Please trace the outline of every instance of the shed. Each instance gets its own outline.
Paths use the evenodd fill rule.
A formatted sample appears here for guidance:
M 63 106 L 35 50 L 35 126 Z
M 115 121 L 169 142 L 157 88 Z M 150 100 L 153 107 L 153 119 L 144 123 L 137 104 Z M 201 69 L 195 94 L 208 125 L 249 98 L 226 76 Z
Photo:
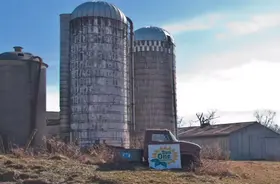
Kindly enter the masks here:
M 247 122 L 226 124 L 222 124 L 191 127 L 183 127 L 178 130 L 178 138 L 181 140 L 190 141 L 198 144 L 202 146 L 202 149 L 213 148 L 219 148 L 223 154 L 228 154 L 231 160 L 280 160 L 280 134 L 279 134 L 255 121 L 251 122 Z

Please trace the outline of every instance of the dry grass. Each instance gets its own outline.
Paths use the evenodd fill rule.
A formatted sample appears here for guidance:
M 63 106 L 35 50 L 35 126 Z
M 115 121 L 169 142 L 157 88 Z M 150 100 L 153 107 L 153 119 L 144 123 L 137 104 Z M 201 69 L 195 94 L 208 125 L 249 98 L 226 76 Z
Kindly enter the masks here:
M 280 163 L 260 162 L 242 162 L 221 161 L 220 165 L 226 163 L 227 169 L 236 174 L 215 175 L 220 172 L 216 172 L 214 175 L 206 169 L 196 173 L 191 173 L 180 171 L 155 171 L 139 166 L 131 166 L 131 168 L 125 169 L 117 169 L 103 170 L 101 165 L 83 164 L 72 159 L 53 160 L 44 158 L 33 158 L 29 157 L 23 158 L 17 158 L 11 155 L 0 156 L 0 163 L 1 167 L 0 172 L 0 182 L 14 182 L 31 184 L 32 183 L 40 184 L 49 183 L 105 183 L 109 184 L 126 183 L 134 184 L 139 183 L 148 183 L 179 184 L 184 183 L 197 184 L 206 183 L 229 184 L 252 183 L 257 184 L 280 183 Z
M 201 157 L 205 159 L 218 160 L 229 160 L 230 153 L 225 151 L 221 148 L 219 144 L 214 144 L 207 146 L 203 146 L 202 149 L 201 153 Z
M 190 173 L 185 171 L 155 171 L 141 165 L 125 163 L 117 164 L 116 161 L 117 158 L 114 150 L 103 145 L 93 147 L 83 153 L 76 145 L 67 145 L 51 138 L 48 143 L 48 148 L 44 150 L 24 152 L 22 149 L 13 149 L 12 154 L 6 155 L 0 155 L 0 183 L 23 183 L 28 184 L 71 183 L 75 184 L 82 183 L 102 183 L 110 184 L 127 183 L 131 184 L 144 183 L 182 184 L 186 183 L 195 184 L 207 183 L 228 184 L 252 183 L 257 184 L 280 183 L 280 163 L 276 162 L 237 162 L 214 159 L 207 159 L 203 160 L 203 166 L 194 173 Z

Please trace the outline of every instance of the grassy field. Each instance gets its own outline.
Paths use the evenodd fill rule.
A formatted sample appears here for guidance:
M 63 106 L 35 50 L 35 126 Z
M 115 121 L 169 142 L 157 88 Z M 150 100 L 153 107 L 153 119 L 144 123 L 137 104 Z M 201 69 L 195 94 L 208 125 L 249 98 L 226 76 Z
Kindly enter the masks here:
M 260 184 L 275 184 L 280 183 L 280 162 L 242 162 L 205 160 L 202 168 L 195 173 L 189 173 L 185 171 L 154 171 L 144 167 L 144 166 L 132 164 L 122 164 L 118 165 L 114 164 L 95 164 L 85 159 L 83 161 L 56 155 L 54 156 L 42 156 L 38 157 L 7 155 L 0 155 L 0 183 L 13 183 L 36 184 L 59 183 L 71 183 L 75 184 L 82 183 L 93 183 L 116 184 L 120 183 L 137 184 L 153 183 L 170 184 L 181 184 L 185 183 L 194 184 L 210 183 L 217 184 L 241 184 L 245 183 Z

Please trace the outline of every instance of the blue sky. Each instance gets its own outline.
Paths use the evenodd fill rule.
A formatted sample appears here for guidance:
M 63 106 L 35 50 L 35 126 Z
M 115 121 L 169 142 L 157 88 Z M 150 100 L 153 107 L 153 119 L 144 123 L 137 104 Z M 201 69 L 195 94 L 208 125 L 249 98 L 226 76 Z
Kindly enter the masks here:
M 136 29 L 147 25 L 151 25 L 163 27 L 172 33 L 175 38 L 176 46 L 178 81 L 178 109 L 180 116 L 184 116 L 186 120 L 192 119 L 195 112 L 211 109 L 219 109 L 223 121 L 239 121 L 252 119 L 252 111 L 259 108 L 269 108 L 280 112 L 280 99 L 278 95 L 280 91 L 276 85 L 280 69 L 280 34 L 280 15 L 279 11 L 280 2 L 276 0 L 268 0 L 264 1 L 258 0 L 195 0 L 176 0 L 172 1 L 164 0 L 143 0 L 139 1 L 123 0 L 107 0 L 119 8 L 134 21 Z M 23 46 L 25 51 L 41 56 L 49 65 L 47 81 L 48 85 L 48 110 L 58 110 L 59 61 L 59 14 L 72 12 L 74 8 L 85 1 L 81 0 L 51 0 L 43 1 L 27 0 L 23 1 L 17 0 L 3 0 L 0 9 L 0 28 L 1 32 L 0 39 L 0 52 L 9 51 L 16 45 Z

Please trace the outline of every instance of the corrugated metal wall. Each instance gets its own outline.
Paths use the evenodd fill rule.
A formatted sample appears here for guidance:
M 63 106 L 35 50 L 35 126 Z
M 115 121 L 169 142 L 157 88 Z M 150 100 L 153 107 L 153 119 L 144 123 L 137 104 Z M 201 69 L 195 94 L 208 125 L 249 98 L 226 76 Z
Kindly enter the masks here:
M 32 117 L 34 113 L 33 104 L 35 96 L 35 92 L 36 83 L 38 79 L 38 74 L 39 62 L 33 61 L 10 60 L 6 61 L 0 60 L 0 78 L 1 82 L 0 89 L 0 134 L 3 139 L 11 142 L 20 146 L 24 146 L 27 142 L 32 132 L 36 129 L 38 130 L 37 134 L 35 138 L 35 144 L 39 146 L 42 142 L 42 137 L 44 134 L 45 128 L 46 90 L 46 69 L 42 69 L 41 73 L 39 91 L 37 105 L 37 112 L 35 121 L 35 125 L 31 128 Z
M 37 109 L 36 126 L 37 132 L 35 138 L 35 145 L 37 145 L 41 146 L 43 143 L 43 137 L 46 136 L 47 132 L 46 131 L 46 78 L 47 68 L 44 66 L 42 66 L 41 69 L 41 73 L 38 97 L 38 99 L 37 104 L 38 102 Z M 37 72 L 38 74 L 38 71 Z
M 235 160 L 272 160 L 277 159 L 275 160 L 280 160 L 280 135 L 268 129 L 263 126 L 258 124 L 254 124 L 234 133 L 230 136 L 230 142 L 231 158 Z
M 218 154 L 221 154 L 225 156 L 229 156 L 230 152 L 229 147 L 229 137 L 227 136 L 218 136 L 216 137 L 213 136 L 209 137 L 202 137 L 190 138 L 186 138 L 183 140 L 193 142 L 201 146 L 203 151 L 209 152 L 213 152 L 211 154 L 215 152 Z

